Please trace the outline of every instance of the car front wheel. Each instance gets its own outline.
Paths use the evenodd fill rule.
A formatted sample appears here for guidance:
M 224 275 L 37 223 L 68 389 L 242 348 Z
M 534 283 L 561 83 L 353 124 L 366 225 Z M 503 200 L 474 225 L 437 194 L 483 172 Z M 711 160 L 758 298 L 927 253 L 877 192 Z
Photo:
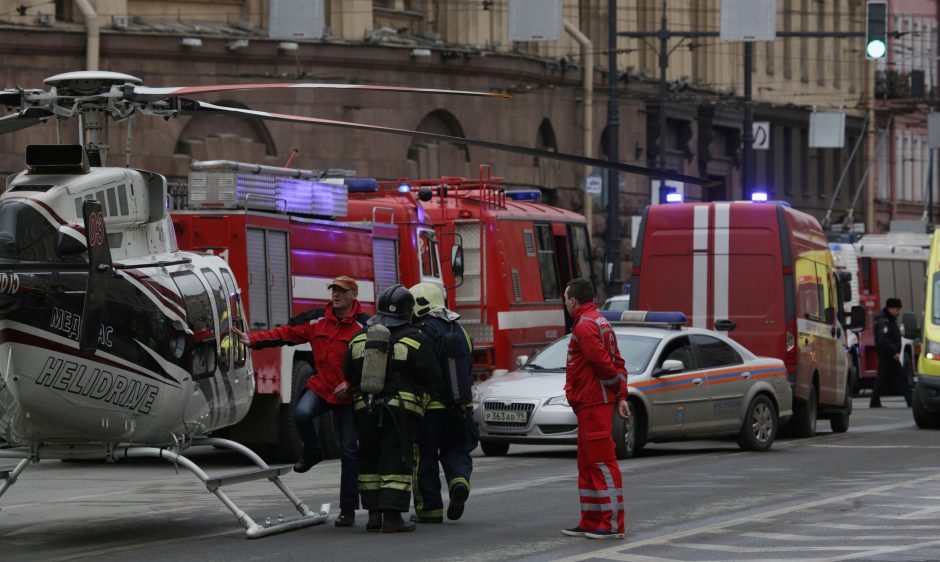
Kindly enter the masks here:
M 749 404 L 742 427 L 738 436 L 738 443 L 742 449 L 754 451 L 767 451 L 772 445 L 777 432 L 779 419 L 773 402 L 766 395 L 758 395 Z
M 615 447 L 616 458 L 620 460 L 633 458 L 636 452 L 636 413 L 632 414 L 627 421 L 615 412 L 613 422 L 613 435 Z

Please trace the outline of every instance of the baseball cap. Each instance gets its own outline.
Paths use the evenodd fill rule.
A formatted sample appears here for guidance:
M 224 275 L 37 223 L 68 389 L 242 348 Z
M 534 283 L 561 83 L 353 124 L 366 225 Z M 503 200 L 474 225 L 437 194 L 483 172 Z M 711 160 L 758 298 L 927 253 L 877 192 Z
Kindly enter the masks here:
M 335 286 L 348 290 L 358 290 L 358 285 L 356 281 L 352 278 L 348 276 L 342 275 L 344 276 L 339 276 L 333 279 L 333 281 L 328 285 L 328 289 L 331 289 Z

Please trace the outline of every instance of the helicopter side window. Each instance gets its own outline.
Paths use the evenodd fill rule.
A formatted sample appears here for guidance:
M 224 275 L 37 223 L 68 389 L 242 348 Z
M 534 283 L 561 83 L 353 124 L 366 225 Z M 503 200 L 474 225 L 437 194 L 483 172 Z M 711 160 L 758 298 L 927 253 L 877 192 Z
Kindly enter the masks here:
M 210 268 L 203 268 L 202 271 L 211 289 L 220 321 L 219 326 L 220 345 L 219 358 L 219 365 L 223 374 L 226 374 L 229 370 L 230 364 L 232 331 L 231 333 L 230 314 L 228 308 L 228 304 L 224 289 L 217 275 Z
M 0 203 L 0 258 L 25 261 L 84 263 L 84 253 L 59 256 L 55 249 L 57 230 L 50 222 L 33 207 L 21 201 L 15 200 L 8 200 Z
M 209 297 L 202 283 L 194 273 L 186 271 L 171 274 L 182 294 L 187 315 L 188 326 L 193 333 L 187 346 L 189 353 L 185 354 L 181 366 L 191 372 L 194 381 L 212 376 L 216 370 L 217 350 L 216 335 L 214 329 L 214 320 Z
M 229 272 L 223 269 L 221 273 L 227 291 L 230 296 L 231 321 L 233 325 L 242 331 L 247 332 L 246 325 L 247 323 L 242 306 L 242 303 L 233 278 Z M 230 336 L 233 353 L 233 362 L 236 367 L 244 366 L 247 360 L 247 347 L 232 333 Z

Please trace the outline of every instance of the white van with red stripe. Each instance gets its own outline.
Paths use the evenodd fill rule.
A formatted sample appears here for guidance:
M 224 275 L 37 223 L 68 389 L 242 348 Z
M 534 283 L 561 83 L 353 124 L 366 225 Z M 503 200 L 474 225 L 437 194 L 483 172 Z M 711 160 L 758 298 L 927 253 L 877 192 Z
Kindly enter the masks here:
M 842 300 L 831 253 L 821 227 L 814 218 L 780 203 L 723 202 L 655 205 L 646 209 L 635 247 L 631 286 L 631 310 L 676 310 L 685 312 L 694 327 L 729 331 L 729 336 L 757 355 L 783 359 L 794 396 L 794 414 L 789 427 L 795 435 L 808 436 L 815 434 L 817 418 L 830 420 L 833 432 L 847 432 L 852 407 L 845 339 L 848 319 L 842 312 Z M 863 321 L 863 310 L 853 311 L 854 322 Z

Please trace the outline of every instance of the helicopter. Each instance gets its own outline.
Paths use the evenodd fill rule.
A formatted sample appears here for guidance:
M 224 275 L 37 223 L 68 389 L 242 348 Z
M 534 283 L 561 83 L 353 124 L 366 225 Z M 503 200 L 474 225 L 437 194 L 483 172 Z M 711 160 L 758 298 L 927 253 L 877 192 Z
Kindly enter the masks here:
M 249 448 L 232 441 L 209 436 L 211 432 L 237 423 L 246 415 L 256 387 L 250 354 L 232 330 L 248 331 L 240 290 L 227 263 L 218 256 L 179 251 L 167 206 L 167 181 L 161 174 L 127 167 L 108 167 L 108 123 L 128 120 L 138 114 L 168 118 L 210 114 L 346 128 L 464 144 L 659 177 L 661 171 L 621 163 L 482 140 L 364 124 L 222 106 L 185 97 L 226 91 L 288 88 L 361 90 L 510 98 L 505 93 L 329 83 L 287 83 L 168 87 L 146 87 L 133 75 L 106 71 L 77 71 L 46 78 L 47 89 L 0 89 L 0 104 L 13 110 L 0 119 L 0 134 L 10 133 L 53 120 L 56 126 L 72 117 L 81 120 L 80 144 L 33 145 L 26 148 L 26 169 L 8 177 L 0 199 L 0 439 L 6 440 L 0 458 L 18 459 L 16 466 L 0 469 L 0 497 L 29 465 L 43 459 L 122 458 L 162 458 L 189 469 L 233 512 L 251 539 L 326 521 L 330 505 L 312 511 L 280 479 L 292 465 L 270 466 Z M 223 486 L 256 479 L 270 479 L 295 507 L 300 515 L 275 523 L 258 524 L 224 493 Z M 252 470 L 212 478 L 182 452 L 199 444 L 236 450 L 257 465 Z M 703 179 L 668 173 L 668 178 L 703 185 Z

